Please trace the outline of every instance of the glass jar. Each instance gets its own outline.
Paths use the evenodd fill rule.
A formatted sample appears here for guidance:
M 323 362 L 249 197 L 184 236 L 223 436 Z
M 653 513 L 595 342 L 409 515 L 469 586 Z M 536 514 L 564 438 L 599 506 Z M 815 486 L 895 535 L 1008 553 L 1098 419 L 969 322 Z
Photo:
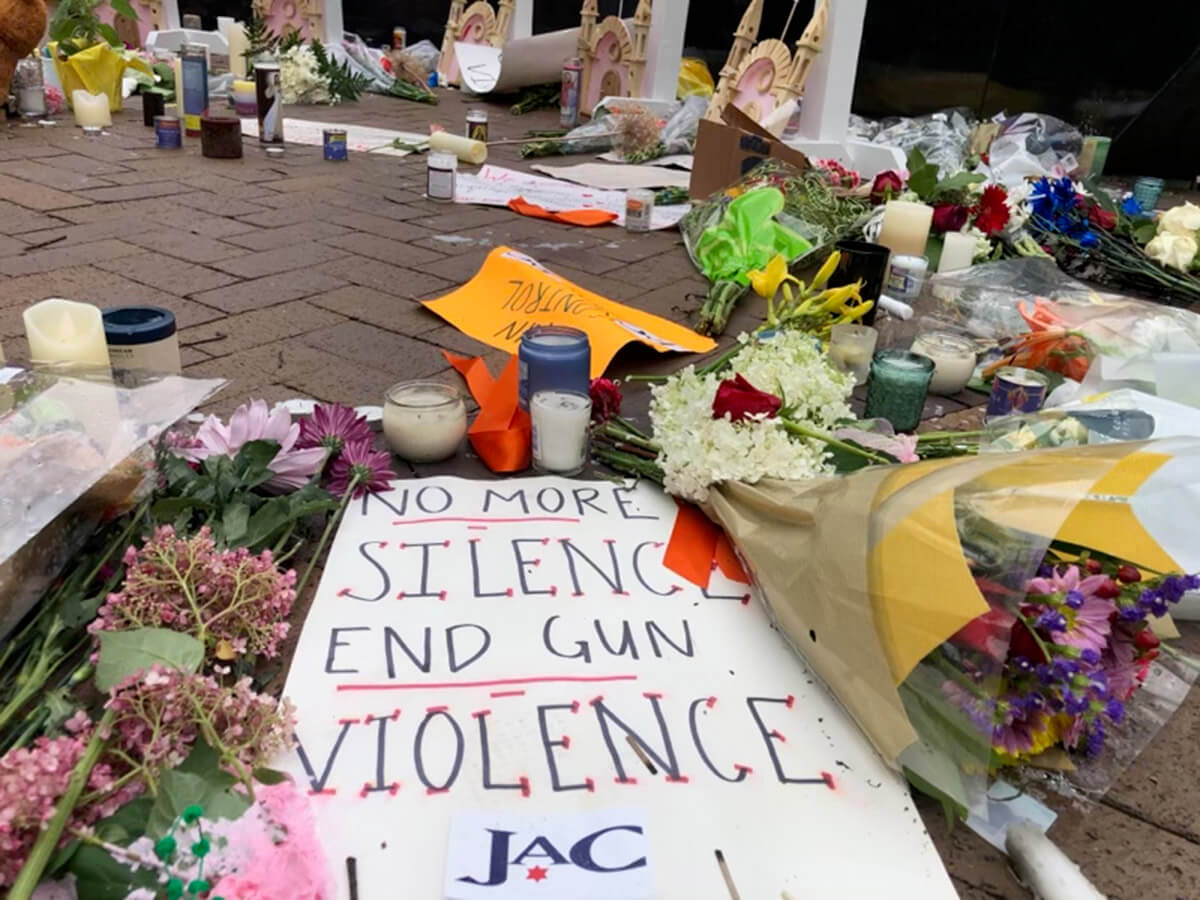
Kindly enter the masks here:
M 530 403 L 530 413 L 532 425 L 532 462 L 536 471 L 564 475 L 576 475 L 583 469 L 588 455 L 591 401 L 586 393 L 563 390 L 541 390 L 533 394 Z
M 455 455 L 467 430 L 466 406 L 462 395 L 455 387 L 435 382 L 411 381 L 395 385 L 386 393 L 382 419 L 383 431 L 389 446 L 396 455 L 410 462 L 425 463 L 445 460 Z
M 430 151 L 427 158 L 427 195 L 428 199 L 439 202 L 453 202 L 456 194 L 456 173 L 458 161 L 456 156 L 450 153 Z
M 27 57 L 17 61 L 12 80 L 13 90 L 17 100 L 18 111 L 25 119 L 36 119 L 45 117 L 47 110 L 45 94 L 43 67 L 40 59 L 36 57 Z
M 918 427 L 935 365 L 931 359 L 908 351 L 892 349 L 878 351 L 872 360 L 864 418 L 883 418 L 888 420 L 897 432 L 909 432 Z
M 871 327 L 849 323 L 842 323 L 832 326 L 828 353 L 829 361 L 840 371 L 854 376 L 856 386 L 867 382 L 869 372 L 879 333 Z
M 976 351 L 972 341 L 960 335 L 944 331 L 931 331 L 917 335 L 911 347 L 911 352 L 927 357 L 935 363 L 934 373 L 929 386 L 929 393 L 941 395 L 955 394 L 964 389 L 974 372 L 976 361 Z

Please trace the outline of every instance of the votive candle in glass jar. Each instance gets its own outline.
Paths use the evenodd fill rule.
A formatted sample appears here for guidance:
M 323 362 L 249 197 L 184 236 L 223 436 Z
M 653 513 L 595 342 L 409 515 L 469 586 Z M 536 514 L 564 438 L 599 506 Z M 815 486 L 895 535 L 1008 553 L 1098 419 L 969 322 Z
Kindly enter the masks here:
M 853 374 L 856 385 L 866 384 L 879 333 L 872 327 L 848 323 L 843 323 L 832 326 L 828 355 L 830 362 L 841 372 Z
M 964 389 L 974 372 L 976 361 L 975 345 L 967 338 L 950 332 L 932 331 L 917 335 L 911 347 L 911 352 L 927 357 L 935 363 L 934 373 L 929 386 L 929 393 L 941 395 L 955 394 Z
M 888 420 L 897 432 L 911 432 L 919 425 L 935 363 L 927 357 L 903 350 L 886 349 L 877 352 L 872 360 L 864 418 L 883 418 Z
M 456 388 L 435 382 L 412 381 L 396 384 L 386 393 L 382 422 L 384 435 L 390 448 L 397 456 L 410 462 L 423 463 L 440 461 L 451 457 L 456 453 L 467 430 L 467 419 L 464 399 Z
M 587 394 L 573 391 L 559 390 L 542 390 L 533 394 L 530 403 L 530 413 L 532 424 L 532 460 L 535 471 L 565 475 L 578 474 L 583 468 L 587 459 L 589 431 L 591 415 L 591 400 Z

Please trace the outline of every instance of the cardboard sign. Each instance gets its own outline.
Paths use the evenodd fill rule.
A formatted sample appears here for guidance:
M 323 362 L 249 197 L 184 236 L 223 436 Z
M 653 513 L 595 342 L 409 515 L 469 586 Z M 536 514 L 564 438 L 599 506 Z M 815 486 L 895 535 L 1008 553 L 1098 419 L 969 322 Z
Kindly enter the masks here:
M 633 844 L 610 843 L 584 817 L 642 808 L 645 821 L 596 820 L 644 827 L 643 851 L 656 899 L 729 900 L 717 850 L 741 896 L 955 898 L 955 892 L 899 774 L 889 770 L 740 585 L 715 572 L 706 590 L 679 581 L 660 559 L 676 515 L 676 503 L 653 486 L 547 478 L 481 482 L 450 478 L 396 481 L 391 491 L 354 502 L 345 513 L 297 647 L 284 693 L 298 706 L 297 750 L 279 761 L 311 795 L 320 837 L 344 898 L 349 897 L 348 860 L 353 858 L 358 897 L 457 898 L 461 876 L 475 878 L 475 897 L 511 897 L 498 889 L 527 878 L 535 864 L 548 873 L 537 883 L 546 897 L 591 896 L 575 889 L 590 865 L 617 869 L 634 861 Z M 480 844 L 477 820 L 463 814 L 483 814 L 512 836 Z M 640 897 L 616 887 L 606 897 Z
M 479 272 L 463 286 L 424 305 L 468 335 L 488 345 L 516 354 L 522 333 L 535 324 L 569 325 L 587 332 L 591 345 L 591 376 L 601 376 L 620 347 L 636 340 L 662 352 L 707 352 L 716 346 L 715 342 L 673 322 L 594 294 L 549 271 L 535 260 L 518 251 L 502 246 L 490 252 Z
M 731 104 L 723 114 L 729 124 L 716 123 L 708 120 L 700 120 L 689 191 L 693 198 L 702 199 L 731 185 L 766 158 L 776 158 L 793 165 L 802 171 L 810 167 L 806 156 L 778 140 Z
M 655 897 L 645 810 L 604 809 L 566 815 L 536 816 L 505 810 L 454 814 L 446 857 L 445 897 L 451 900 L 544 900 L 548 894 L 573 900 L 651 900 Z

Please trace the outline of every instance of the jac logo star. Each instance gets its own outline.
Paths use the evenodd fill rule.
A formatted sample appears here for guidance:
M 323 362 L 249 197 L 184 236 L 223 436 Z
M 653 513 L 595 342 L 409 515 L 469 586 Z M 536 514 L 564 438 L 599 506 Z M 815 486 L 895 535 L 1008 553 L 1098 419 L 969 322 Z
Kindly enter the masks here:
M 605 836 L 618 832 L 627 832 L 638 835 L 644 834 L 640 825 L 612 825 L 593 832 L 574 842 L 565 853 L 545 836 L 539 835 L 512 856 L 512 840 L 517 832 L 490 828 L 486 829 L 490 837 L 489 867 L 486 878 L 477 878 L 473 876 L 460 876 L 457 881 L 482 887 L 494 887 L 507 883 L 511 867 L 524 867 L 530 858 L 538 861 L 527 867 L 525 880 L 540 882 L 547 880 L 554 866 L 574 866 L 591 873 L 602 875 L 630 871 L 647 865 L 646 857 L 642 856 L 620 864 L 602 865 L 595 860 L 596 849 Z

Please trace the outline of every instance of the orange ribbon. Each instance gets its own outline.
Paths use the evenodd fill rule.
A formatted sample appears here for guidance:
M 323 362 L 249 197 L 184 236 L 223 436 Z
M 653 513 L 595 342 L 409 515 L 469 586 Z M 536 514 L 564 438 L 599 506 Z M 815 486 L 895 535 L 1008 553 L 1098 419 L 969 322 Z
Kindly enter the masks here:
M 513 355 L 499 378 L 493 379 L 481 357 L 460 357 L 443 350 L 443 354 L 451 366 L 463 376 L 473 397 L 480 407 L 480 411 L 468 430 L 468 438 L 476 453 L 493 472 L 504 473 L 523 471 L 529 467 L 531 454 L 531 424 L 529 415 L 518 406 L 518 360 Z
M 608 224 L 617 220 L 617 213 L 595 209 L 583 209 L 552 211 L 540 206 L 533 204 L 518 196 L 508 202 L 508 207 L 519 214 L 567 224 L 590 227 Z
M 735 553 L 724 531 L 714 523 L 696 506 L 677 501 L 678 512 L 663 560 L 664 566 L 699 587 L 707 589 L 713 570 L 719 568 L 726 577 L 736 582 L 748 584 L 750 580 Z

